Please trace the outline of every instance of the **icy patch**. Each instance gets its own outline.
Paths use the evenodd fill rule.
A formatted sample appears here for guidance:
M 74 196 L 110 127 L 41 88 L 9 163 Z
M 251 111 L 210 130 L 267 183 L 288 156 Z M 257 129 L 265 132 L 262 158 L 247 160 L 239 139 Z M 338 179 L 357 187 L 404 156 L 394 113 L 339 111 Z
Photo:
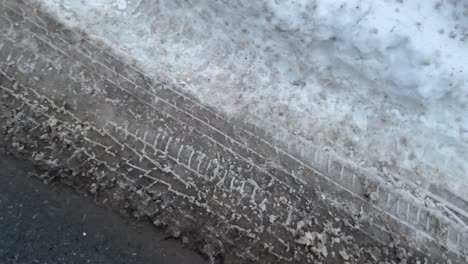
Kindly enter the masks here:
M 463 1 L 452 0 L 404 1 L 338 0 L 296 1 L 211 1 L 207 0 L 171 1 L 130 0 L 126 1 L 102 0 L 31 0 L 38 2 L 69 26 L 83 29 L 92 37 L 102 40 L 119 53 L 137 60 L 140 67 L 153 77 L 179 83 L 202 101 L 229 114 L 239 116 L 275 132 L 278 138 L 287 140 L 292 134 L 316 145 L 327 147 L 338 155 L 365 167 L 374 168 L 381 173 L 396 172 L 426 189 L 433 185 L 450 191 L 468 201 L 468 84 L 468 47 L 468 4 Z

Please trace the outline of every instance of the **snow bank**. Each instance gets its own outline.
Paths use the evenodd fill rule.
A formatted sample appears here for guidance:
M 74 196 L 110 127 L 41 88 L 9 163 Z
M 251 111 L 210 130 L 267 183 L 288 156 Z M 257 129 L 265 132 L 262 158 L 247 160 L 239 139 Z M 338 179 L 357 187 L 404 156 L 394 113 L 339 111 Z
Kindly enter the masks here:
M 341 156 L 365 167 L 373 167 L 382 172 L 393 171 L 425 188 L 437 187 L 451 192 L 468 201 L 468 65 L 468 3 L 454 0 L 444 1 L 391 1 L 353 0 L 281 1 L 277 0 L 251 1 L 170 0 L 164 1 L 136 0 L 35 0 L 69 26 L 79 28 L 108 44 L 121 54 L 137 60 L 138 64 L 150 75 L 182 84 L 185 90 L 194 94 L 202 101 L 228 114 L 242 117 L 268 129 L 277 131 L 277 138 L 286 139 L 292 134 L 318 145 L 325 146 Z

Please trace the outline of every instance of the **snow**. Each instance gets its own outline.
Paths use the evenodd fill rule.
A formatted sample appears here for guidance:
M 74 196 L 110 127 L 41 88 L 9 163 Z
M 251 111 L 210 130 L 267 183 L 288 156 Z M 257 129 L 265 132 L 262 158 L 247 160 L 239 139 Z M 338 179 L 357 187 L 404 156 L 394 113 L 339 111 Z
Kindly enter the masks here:
M 31 0 L 39 3 L 68 26 L 81 29 L 110 46 L 119 54 L 133 60 L 152 77 L 177 83 L 205 103 L 229 115 L 233 115 L 254 123 L 276 133 L 277 139 L 288 140 L 291 136 L 330 149 L 337 155 L 354 163 L 383 172 L 390 171 L 425 188 L 433 186 L 447 190 L 468 201 L 468 84 L 468 2 L 454 0 L 398 1 L 347 0 L 244 1 L 176 0 Z
M 127 1 L 125 0 L 117 0 L 115 4 L 116 4 L 117 8 L 120 10 L 125 10 L 127 7 Z

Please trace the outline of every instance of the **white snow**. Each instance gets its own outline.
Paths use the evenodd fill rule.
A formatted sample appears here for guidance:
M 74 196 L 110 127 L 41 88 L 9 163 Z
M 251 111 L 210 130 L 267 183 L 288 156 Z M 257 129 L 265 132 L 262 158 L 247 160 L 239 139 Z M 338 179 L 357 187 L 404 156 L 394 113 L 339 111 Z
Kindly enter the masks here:
M 125 10 L 127 7 L 127 1 L 125 0 L 116 0 L 116 3 L 115 3 L 118 9 L 121 10 Z
M 83 29 L 94 38 L 104 41 L 118 53 L 136 60 L 140 67 L 153 77 L 183 84 L 183 89 L 195 95 L 203 102 L 231 115 L 235 115 L 273 131 L 279 139 L 286 139 L 292 134 L 316 145 L 329 147 L 338 155 L 364 167 L 374 167 L 381 171 L 393 171 L 424 188 L 434 185 L 447 190 L 468 201 L 468 65 L 468 2 L 455 0 L 398 1 L 348 0 L 243 1 L 177 0 L 31 0 L 39 3 L 69 26 Z

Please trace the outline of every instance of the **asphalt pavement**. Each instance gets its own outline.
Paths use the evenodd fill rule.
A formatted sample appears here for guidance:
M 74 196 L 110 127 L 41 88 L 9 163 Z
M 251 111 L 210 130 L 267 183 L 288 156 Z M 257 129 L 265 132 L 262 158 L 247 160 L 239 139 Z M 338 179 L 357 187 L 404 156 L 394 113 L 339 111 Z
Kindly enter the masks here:
M 195 264 L 208 263 L 201 256 L 187 248 L 178 240 L 168 239 L 165 233 L 149 223 L 125 217 L 110 209 L 96 204 L 89 198 L 79 195 L 74 191 L 59 184 L 46 185 L 35 178 L 27 175 L 35 169 L 27 162 L 18 160 L 4 155 L 0 155 L 0 263 L 38 263 L 42 264 L 69 263 L 155 263 L 160 264 L 191 263 Z

